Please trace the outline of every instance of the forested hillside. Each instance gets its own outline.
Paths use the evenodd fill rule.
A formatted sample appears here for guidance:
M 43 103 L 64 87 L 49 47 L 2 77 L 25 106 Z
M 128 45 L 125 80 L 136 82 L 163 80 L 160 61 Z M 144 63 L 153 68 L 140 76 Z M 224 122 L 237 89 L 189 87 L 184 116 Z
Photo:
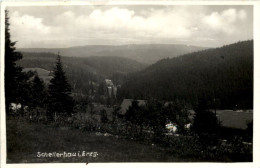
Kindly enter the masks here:
M 164 59 L 151 66 L 146 69 L 128 76 L 127 80 L 120 90 L 120 94 L 121 98 L 128 98 L 147 99 L 152 98 L 166 100 L 183 99 L 195 106 L 199 98 L 203 96 L 208 98 L 211 107 L 224 108 L 252 108 L 253 104 L 253 40 L 250 41 L 244 41 L 214 49 L 210 49 L 181 56 L 169 59 Z
M 62 57 L 62 61 L 69 81 L 76 91 L 82 92 L 84 93 L 88 93 L 89 87 L 89 82 L 98 82 L 102 81 L 106 78 L 111 78 L 120 83 L 122 82 L 122 78 L 128 73 L 138 71 L 146 67 L 146 65 L 126 58 L 114 57 L 90 57 L 86 58 L 72 57 Z M 17 63 L 25 68 L 41 68 L 47 70 L 52 71 L 55 64 L 56 55 L 51 53 L 22 53 L 24 58 Z
M 64 48 L 22 48 L 17 50 L 24 52 L 48 52 L 55 53 L 60 52 L 61 56 L 80 57 L 92 57 L 101 56 L 106 57 L 115 56 L 119 57 L 128 58 L 147 64 L 151 64 L 161 59 L 166 58 L 170 58 L 178 56 L 184 54 L 206 49 L 205 47 L 189 46 L 185 45 L 171 44 L 141 44 L 139 45 L 121 45 L 117 46 L 109 45 L 93 45 L 83 46 Z

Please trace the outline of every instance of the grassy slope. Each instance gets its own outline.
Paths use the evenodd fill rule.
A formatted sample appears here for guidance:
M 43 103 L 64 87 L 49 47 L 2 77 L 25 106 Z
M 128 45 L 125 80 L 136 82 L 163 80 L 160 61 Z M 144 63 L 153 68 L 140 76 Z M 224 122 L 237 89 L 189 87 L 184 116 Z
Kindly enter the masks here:
M 253 121 L 253 112 L 238 112 L 231 110 L 217 110 L 217 115 L 219 120 L 220 120 L 222 125 L 226 127 L 240 129 L 246 129 L 247 127 L 247 123 L 251 121 Z
M 243 147 L 239 139 L 233 141 L 230 140 L 232 146 L 224 146 L 218 145 L 217 150 L 207 149 L 205 147 L 205 152 L 203 154 L 204 149 L 197 145 L 196 139 L 186 137 L 178 137 L 167 139 L 172 142 L 169 147 L 164 147 L 141 142 L 122 138 L 114 136 L 108 136 L 98 135 L 94 132 L 90 133 L 77 129 L 64 129 L 55 127 L 52 125 L 46 125 L 39 123 L 30 123 L 22 119 L 19 120 L 9 119 L 7 121 L 7 163 L 66 163 L 117 162 L 206 162 L 239 162 L 252 161 L 252 147 Z M 93 152 L 98 152 L 98 157 L 80 157 L 40 158 L 36 156 L 38 152 L 44 153 L 57 152 L 62 153 L 65 152 L 76 152 L 80 151 Z
M 155 146 L 145 144 L 141 144 L 137 142 L 110 136 L 98 136 L 94 133 L 81 132 L 81 130 L 64 130 L 41 124 L 30 123 L 23 121 L 7 120 L 7 146 L 8 150 L 7 155 L 7 163 L 32 163 L 55 162 L 145 162 L 172 162 L 185 161 L 185 159 L 179 159 L 171 155 L 163 149 Z M 91 152 L 98 152 L 98 157 L 82 157 L 60 158 L 37 158 L 37 152 L 65 152 L 63 151 L 70 152 L 82 151 Z
M 38 75 L 45 83 L 49 83 L 52 78 L 53 77 L 49 75 L 50 73 L 50 71 L 40 68 L 25 68 L 22 70 L 26 72 L 30 71 L 34 71 L 32 72 L 36 71 Z

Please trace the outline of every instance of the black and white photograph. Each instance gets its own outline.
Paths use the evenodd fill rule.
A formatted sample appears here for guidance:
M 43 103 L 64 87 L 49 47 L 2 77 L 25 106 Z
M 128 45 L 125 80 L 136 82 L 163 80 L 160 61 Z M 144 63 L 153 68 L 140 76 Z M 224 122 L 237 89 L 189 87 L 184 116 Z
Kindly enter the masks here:
M 254 48 L 254 5 L 246 4 L 211 5 L 167 4 L 114 4 L 98 3 L 79 5 L 50 5 L 42 3 L 34 5 L 5 5 L 2 9 L 1 21 L 2 29 L 2 51 L 1 83 L 4 93 L 1 93 L 1 117 L 5 127 L 1 127 L 1 139 L 5 139 L 5 156 L 6 164 L 51 163 L 82 163 L 86 164 L 109 163 L 252 163 L 254 159 L 254 106 Z

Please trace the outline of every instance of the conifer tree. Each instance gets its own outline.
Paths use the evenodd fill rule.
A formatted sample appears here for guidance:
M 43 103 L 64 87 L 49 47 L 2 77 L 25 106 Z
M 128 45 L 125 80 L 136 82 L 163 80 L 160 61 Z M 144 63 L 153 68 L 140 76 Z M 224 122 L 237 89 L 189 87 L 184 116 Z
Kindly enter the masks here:
M 216 116 L 213 112 L 210 111 L 208 103 L 206 98 L 201 98 L 198 105 L 195 109 L 196 114 L 194 118 L 193 128 L 196 133 L 199 134 L 215 134 L 218 128 L 219 124 L 219 123 Z
M 214 113 L 210 111 L 209 106 L 207 101 L 208 99 L 204 96 L 201 98 L 200 99 L 198 105 L 195 109 L 195 115 L 193 124 L 192 129 L 198 136 L 199 134 L 199 139 L 203 145 L 208 145 L 208 146 L 212 145 L 216 145 L 216 144 L 218 141 L 218 137 L 220 125 L 220 123 Z
M 57 59 L 56 63 L 56 67 L 54 69 L 54 77 L 51 79 L 49 87 L 49 103 L 48 108 L 47 117 L 51 120 L 55 119 L 55 116 L 63 117 L 67 117 L 72 115 L 74 102 L 71 96 L 70 97 L 71 91 L 71 87 L 68 81 L 62 66 L 61 59 L 59 53 Z
M 9 30 L 9 23 L 8 12 L 6 9 L 5 14 L 5 95 L 6 107 L 6 111 L 7 115 L 9 115 L 11 110 L 10 111 L 10 107 L 11 103 L 19 103 L 19 97 L 23 95 L 19 95 L 19 90 L 18 85 L 19 87 L 19 81 L 22 77 L 22 69 L 21 67 L 16 65 L 16 61 L 22 59 L 22 54 L 19 52 L 17 52 L 15 46 L 16 42 L 12 42 L 11 40 L 11 36 Z
M 45 86 L 45 85 L 42 79 L 40 79 L 37 72 L 36 73 L 33 79 L 32 84 L 31 93 L 32 91 L 32 101 L 31 99 L 32 104 L 32 108 L 34 108 L 39 107 L 44 108 L 44 107 L 46 100 L 47 96 L 47 92 Z

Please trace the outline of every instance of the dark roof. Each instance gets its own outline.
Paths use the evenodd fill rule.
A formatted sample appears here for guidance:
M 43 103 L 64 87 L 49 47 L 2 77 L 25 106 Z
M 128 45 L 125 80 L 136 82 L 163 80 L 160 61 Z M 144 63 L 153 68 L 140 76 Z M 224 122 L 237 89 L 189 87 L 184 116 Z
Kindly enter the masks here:
M 134 99 L 124 99 L 122 103 L 121 104 L 121 108 L 120 112 L 121 114 L 125 114 L 128 109 L 132 104 L 132 101 L 134 101 Z M 147 104 L 146 103 L 146 101 L 144 100 L 135 100 L 137 101 L 139 106 Z

